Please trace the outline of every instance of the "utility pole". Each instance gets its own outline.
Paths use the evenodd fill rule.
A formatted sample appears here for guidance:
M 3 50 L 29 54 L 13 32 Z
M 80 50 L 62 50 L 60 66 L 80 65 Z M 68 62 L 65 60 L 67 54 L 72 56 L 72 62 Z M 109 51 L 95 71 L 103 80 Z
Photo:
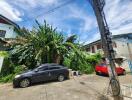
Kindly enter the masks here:
M 123 96 L 121 90 L 120 85 L 115 69 L 116 68 L 115 63 L 115 56 L 112 44 L 112 35 L 107 24 L 105 16 L 103 9 L 105 4 L 105 0 L 89 0 L 89 1 L 91 4 L 93 8 L 94 12 L 96 16 L 97 21 L 99 29 L 101 35 L 102 45 L 104 52 L 105 56 L 109 63 L 108 69 L 109 73 L 110 82 L 112 93 L 112 97 L 113 95 L 114 100 L 123 100 Z
M 129 42 L 127 44 L 129 57 L 130 59 L 128 60 L 132 61 L 132 54 Z

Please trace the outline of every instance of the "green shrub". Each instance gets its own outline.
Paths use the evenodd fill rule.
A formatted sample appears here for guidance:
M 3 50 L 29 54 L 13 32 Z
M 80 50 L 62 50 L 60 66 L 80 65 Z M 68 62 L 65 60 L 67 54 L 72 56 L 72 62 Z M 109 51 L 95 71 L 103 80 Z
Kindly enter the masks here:
M 9 57 L 9 53 L 6 51 L 0 51 L 0 57 Z
M 14 78 L 14 74 L 10 74 L 4 77 L 0 78 L 0 82 L 3 83 L 12 82 L 13 78 Z
M 0 76 L 0 82 L 2 82 L 2 83 L 12 82 L 12 81 L 15 75 L 22 73 L 23 71 L 27 70 L 27 67 L 23 65 L 15 66 L 15 65 L 11 64 L 11 66 L 8 66 L 7 68 L 11 68 L 11 70 L 10 69 L 5 69 L 2 72 L 1 76 Z M 7 70 L 9 70 L 8 72 Z M 7 71 L 7 72 L 6 72 Z
M 71 60 L 66 57 L 65 58 L 63 63 L 66 67 L 70 68 L 70 66 Z
M 14 67 L 16 67 L 12 65 L 15 65 L 11 63 L 9 58 L 4 58 L 4 60 L 1 71 L 0 76 L 5 76 L 10 74 L 13 73 Z
M 98 63 L 101 58 L 101 56 L 102 55 L 98 54 L 91 55 L 83 51 L 80 51 L 79 54 L 74 53 L 73 55 L 73 53 L 69 54 L 69 55 L 67 58 L 66 56 L 63 64 L 69 68 L 76 71 L 79 71 L 86 74 L 90 74 L 94 72 L 95 65 Z
M 14 69 L 14 73 L 15 75 L 18 74 L 22 73 L 23 71 L 27 70 L 27 67 L 23 65 L 18 65 L 20 66 L 16 66 Z

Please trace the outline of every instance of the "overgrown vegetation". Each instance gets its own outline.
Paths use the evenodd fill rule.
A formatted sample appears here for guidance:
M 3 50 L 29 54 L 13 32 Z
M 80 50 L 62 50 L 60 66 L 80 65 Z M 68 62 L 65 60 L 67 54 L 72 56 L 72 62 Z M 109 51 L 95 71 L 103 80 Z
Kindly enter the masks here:
M 21 64 L 25 64 L 29 68 L 33 69 L 32 68 L 36 67 L 36 65 L 39 65 L 43 63 L 55 63 L 62 64 L 63 62 L 64 57 L 69 51 L 70 50 L 77 47 L 77 43 L 73 42 L 76 40 L 76 35 L 70 36 L 72 37 L 65 38 L 62 33 L 59 33 L 45 22 L 44 25 L 40 25 L 38 22 L 38 27 L 32 30 L 33 31 L 29 31 L 23 30 L 27 33 L 22 37 L 18 38 L 15 44 L 14 48 L 11 53 L 11 58 L 14 63 Z
M 21 32 L 22 36 L 18 37 L 15 42 L 12 43 L 12 48 L 14 49 L 10 51 L 10 55 L 9 57 L 7 56 L 5 61 L 6 61 L 3 68 L 2 67 L 2 72 L 0 75 L 0 82 L 10 82 L 16 74 L 20 73 L 26 69 L 32 69 L 41 64 L 48 63 L 56 63 L 67 66 L 68 67 L 74 70 L 78 70 L 82 72 L 82 73 L 86 73 L 88 74 L 93 72 L 95 64 L 99 61 L 100 57 L 101 57 L 100 54 L 91 55 L 86 52 L 83 50 L 82 49 L 78 42 L 76 42 L 77 37 L 76 35 L 72 35 L 72 36 L 66 38 L 63 34 L 58 32 L 49 25 L 44 22 L 44 24 L 42 25 L 37 22 L 38 27 L 37 27 L 31 30 L 33 31 L 28 31 L 27 29 L 23 29 L 18 32 Z M 6 53 L 0 53 L 2 55 L 6 55 Z M 22 66 L 20 65 L 24 65 L 24 67 Z
M 91 55 L 84 51 L 79 51 L 79 53 L 72 53 L 68 55 L 70 56 L 65 57 L 64 64 L 64 65 L 69 67 L 69 68 L 77 71 L 81 71 L 83 73 L 89 74 L 93 72 L 94 72 L 94 66 L 98 63 L 101 58 L 101 56 L 102 55 L 98 54 Z
M 0 82 L 6 83 L 7 82 L 12 82 L 13 79 L 15 75 L 22 73 L 24 71 L 28 69 L 23 65 L 16 66 L 12 64 L 8 66 L 4 66 L 0 75 Z
M 14 62 L 13 64 L 10 58 L 10 53 L 6 51 L 0 51 L 0 57 L 4 57 L 3 67 L 2 68 L 0 74 L 0 82 L 5 82 L 3 83 L 7 82 L 11 82 L 15 75 L 17 75 L 17 74 L 22 72 L 27 69 L 26 68 L 24 65 L 16 65 Z
M 9 53 L 5 51 L 0 51 L 0 57 L 7 57 L 5 58 L 9 57 Z

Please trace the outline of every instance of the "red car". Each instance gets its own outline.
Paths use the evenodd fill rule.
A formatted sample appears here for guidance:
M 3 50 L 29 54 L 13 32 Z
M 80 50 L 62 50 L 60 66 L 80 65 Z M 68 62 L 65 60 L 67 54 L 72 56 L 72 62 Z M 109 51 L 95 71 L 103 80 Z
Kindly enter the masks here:
M 108 75 L 108 67 L 104 64 L 100 64 L 102 65 L 98 65 L 95 67 L 95 71 L 97 75 Z M 126 73 L 125 69 L 124 69 L 120 67 L 116 67 L 116 73 L 119 75 L 125 75 Z

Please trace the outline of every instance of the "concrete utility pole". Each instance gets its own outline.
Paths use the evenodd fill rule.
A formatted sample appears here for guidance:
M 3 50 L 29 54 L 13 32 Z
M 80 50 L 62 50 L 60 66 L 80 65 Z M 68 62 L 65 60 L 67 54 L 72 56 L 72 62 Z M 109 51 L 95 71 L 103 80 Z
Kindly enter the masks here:
M 123 96 L 121 91 L 120 84 L 118 80 L 117 73 L 116 75 L 115 68 L 116 68 L 115 65 L 115 56 L 112 44 L 112 36 L 111 32 L 110 32 L 106 21 L 105 16 L 103 9 L 105 4 L 105 0 L 89 0 L 89 1 L 91 4 L 94 10 L 98 24 L 100 33 L 101 35 L 102 45 L 104 52 L 105 56 L 109 62 L 110 66 L 108 68 L 110 80 L 111 90 L 112 88 L 112 93 L 114 100 L 123 100 Z

